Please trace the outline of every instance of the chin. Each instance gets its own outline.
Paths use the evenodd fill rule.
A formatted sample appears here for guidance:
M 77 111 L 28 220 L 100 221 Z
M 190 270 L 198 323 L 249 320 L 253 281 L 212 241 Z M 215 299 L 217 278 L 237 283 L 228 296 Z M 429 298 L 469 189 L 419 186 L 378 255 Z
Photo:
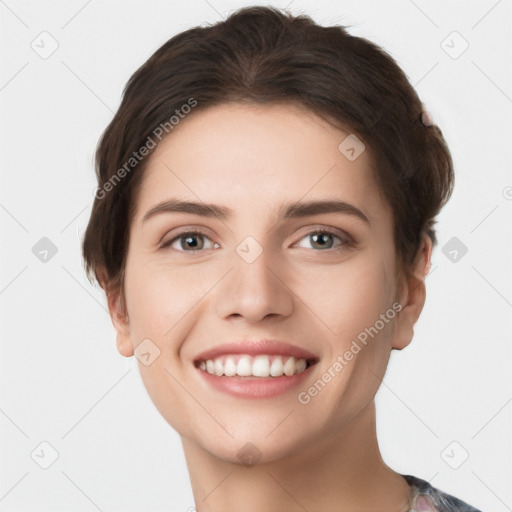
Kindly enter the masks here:
M 285 419 L 289 412 L 281 415 L 271 414 L 267 415 L 267 421 L 260 418 L 257 422 L 248 424 L 246 415 L 241 415 L 238 419 L 232 418 L 229 424 L 229 434 L 219 427 L 214 429 L 214 436 L 211 429 L 203 426 L 198 430 L 194 431 L 190 437 L 197 445 L 219 459 L 232 463 L 248 466 L 260 465 L 294 457 L 304 452 L 304 446 L 314 444 L 314 437 L 318 435 L 318 430 L 312 429 L 312 425 L 303 425 L 290 421 L 295 412 L 291 413 L 289 418 Z

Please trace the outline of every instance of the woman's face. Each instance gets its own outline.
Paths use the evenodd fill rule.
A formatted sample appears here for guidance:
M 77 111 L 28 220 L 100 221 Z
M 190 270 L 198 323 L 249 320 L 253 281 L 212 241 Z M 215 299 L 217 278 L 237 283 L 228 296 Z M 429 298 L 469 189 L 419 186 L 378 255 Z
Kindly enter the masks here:
M 252 456 L 269 462 L 307 447 L 315 447 L 335 435 L 372 401 L 385 371 L 391 348 L 401 349 L 410 341 L 415 315 L 406 308 L 397 316 L 403 297 L 395 278 L 396 267 L 391 208 L 380 196 L 372 178 L 370 152 L 315 115 L 294 107 L 230 104 L 196 112 L 182 122 L 159 144 L 149 161 L 131 229 L 125 276 L 126 323 L 118 318 L 119 301 L 108 300 L 118 334 L 118 350 L 127 357 L 135 352 L 144 384 L 158 410 L 183 438 L 219 457 L 237 462 Z M 234 371 L 243 353 L 261 356 L 249 360 L 248 371 L 280 373 L 279 359 L 285 366 L 293 350 L 278 344 L 278 339 L 312 355 L 315 363 L 297 375 L 276 377 L 211 375 L 198 367 L 198 358 L 207 351 L 218 348 L 226 373 Z M 175 201 L 198 203 L 194 211 L 174 211 L 163 208 L 147 216 L 158 204 Z M 291 205 L 307 205 L 325 201 L 341 203 L 335 208 L 296 208 L 283 215 Z M 225 216 L 204 215 L 207 204 L 219 207 Z M 251 343 L 270 339 L 262 348 Z M 242 342 L 238 348 L 220 346 Z M 223 366 L 209 363 L 215 372 Z M 247 357 L 240 366 L 247 370 Z

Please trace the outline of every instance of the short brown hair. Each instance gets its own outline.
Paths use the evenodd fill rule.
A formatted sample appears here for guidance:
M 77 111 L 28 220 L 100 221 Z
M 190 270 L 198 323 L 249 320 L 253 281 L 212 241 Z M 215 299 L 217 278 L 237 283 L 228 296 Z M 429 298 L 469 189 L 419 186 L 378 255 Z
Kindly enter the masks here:
M 166 122 L 193 98 L 197 105 L 190 115 L 211 106 L 233 101 L 259 104 L 294 103 L 341 127 L 346 127 L 372 149 L 375 161 L 374 174 L 379 190 L 392 207 L 394 226 L 394 241 L 401 269 L 408 273 L 424 232 L 437 244 L 434 227 L 435 217 L 452 193 L 454 179 L 452 159 L 440 129 L 437 125 L 424 126 L 421 121 L 423 105 L 404 73 L 392 57 L 377 45 L 363 38 L 350 35 L 343 26 L 320 27 L 307 15 L 294 16 L 272 7 L 255 6 L 240 9 L 223 21 L 210 26 L 192 28 L 174 36 L 163 45 L 131 76 L 124 90 L 121 105 L 99 141 L 96 153 L 96 174 L 100 193 L 96 196 L 82 246 L 86 272 L 90 281 L 92 273 L 106 291 L 123 289 L 130 226 L 133 219 L 137 194 L 148 158 L 143 159 L 126 171 L 126 163 L 160 125 Z M 125 164 L 125 171 L 115 184 L 113 179 Z

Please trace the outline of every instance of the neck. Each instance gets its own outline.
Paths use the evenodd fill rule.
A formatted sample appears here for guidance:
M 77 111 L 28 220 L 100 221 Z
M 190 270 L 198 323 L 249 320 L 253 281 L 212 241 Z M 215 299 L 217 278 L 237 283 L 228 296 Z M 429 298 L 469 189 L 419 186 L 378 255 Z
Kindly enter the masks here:
M 191 482 L 197 512 L 281 512 L 285 510 L 292 512 L 348 511 L 408 512 L 410 489 L 405 479 L 386 465 L 381 458 L 376 433 L 375 405 L 373 399 L 342 431 L 301 448 L 295 453 L 271 462 L 249 466 L 218 458 L 191 439 L 181 438 Z

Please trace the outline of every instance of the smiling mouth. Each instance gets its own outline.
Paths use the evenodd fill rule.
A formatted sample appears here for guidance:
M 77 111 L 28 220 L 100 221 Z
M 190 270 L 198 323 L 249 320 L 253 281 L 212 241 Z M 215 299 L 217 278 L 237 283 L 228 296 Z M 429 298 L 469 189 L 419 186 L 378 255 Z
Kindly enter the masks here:
M 293 356 L 285 355 L 271 355 L 261 354 L 257 355 L 241 354 L 228 354 L 210 359 L 195 360 L 194 365 L 203 372 L 221 377 L 251 377 L 268 378 L 289 377 L 300 374 L 318 361 L 314 359 L 298 358 Z

